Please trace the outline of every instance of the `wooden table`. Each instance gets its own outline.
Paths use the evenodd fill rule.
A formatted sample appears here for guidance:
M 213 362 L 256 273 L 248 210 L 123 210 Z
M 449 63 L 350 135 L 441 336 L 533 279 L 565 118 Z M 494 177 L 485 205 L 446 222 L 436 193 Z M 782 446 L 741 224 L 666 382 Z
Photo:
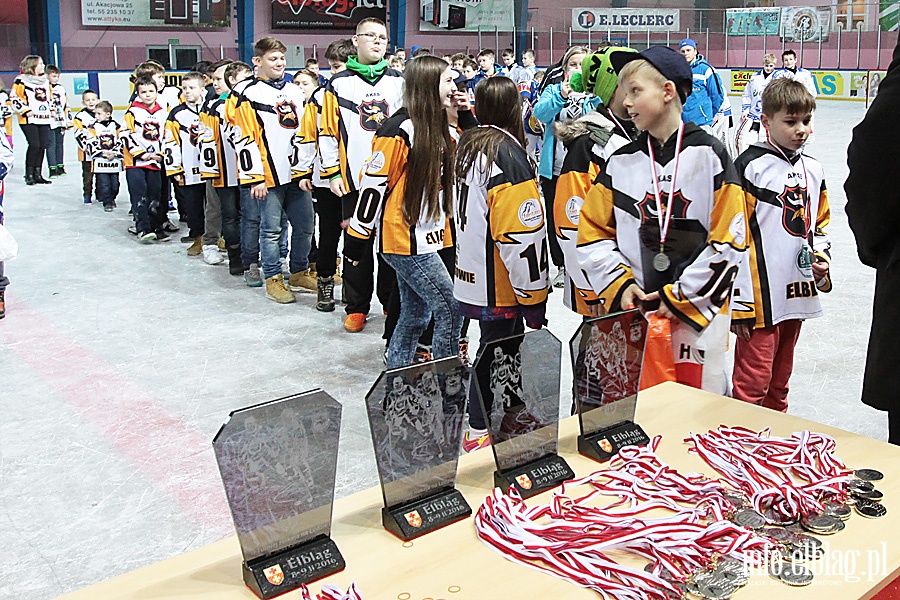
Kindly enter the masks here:
M 668 382 L 640 394 L 636 420 L 650 436 L 662 435 L 659 458 L 682 472 L 712 472 L 697 456 L 689 455 L 683 439 L 689 431 L 707 431 L 721 424 L 745 426 L 757 430 L 770 426 L 774 435 L 786 435 L 805 429 L 828 434 L 837 439 L 837 453 L 850 468 L 876 468 L 886 475 L 877 486 L 885 495 L 886 517 L 871 520 L 854 513 L 843 532 L 823 538 L 827 554 L 809 565 L 817 575 L 812 586 L 792 589 L 758 572 L 734 597 L 738 600 L 784 598 L 795 599 L 869 599 L 900 573 L 900 505 L 892 502 L 900 493 L 900 449 L 887 443 Z M 506 560 L 477 539 L 471 518 L 404 544 L 381 527 L 381 490 L 372 488 L 339 500 L 335 505 L 332 536 L 346 559 L 346 570 L 310 586 L 314 594 L 326 581 L 346 588 L 354 580 L 367 600 L 558 599 L 577 598 L 597 600 L 598 594 Z M 218 599 L 222 600 L 256 598 L 242 582 L 240 550 L 236 536 L 65 595 L 66 599 Z M 461 457 L 458 486 L 475 512 L 492 486 L 493 463 L 491 451 L 485 450 Z M 606 467 L 576 454 L 577 419 L 571 417 L 561 424 L 560 451 L 579 477 Z M 549 492 L 528 500 L 529 504 L 548 501 Z M 281 597 L 299 598 L 298 590 Z

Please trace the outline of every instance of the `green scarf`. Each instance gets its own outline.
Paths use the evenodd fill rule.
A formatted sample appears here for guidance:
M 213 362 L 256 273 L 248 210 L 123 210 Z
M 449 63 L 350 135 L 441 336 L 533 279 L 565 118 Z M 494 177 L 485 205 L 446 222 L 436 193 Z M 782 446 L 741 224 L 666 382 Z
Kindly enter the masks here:
M 382 75 L 388 66 L 387 60 L 383 59 L 379 62 L 373 65 L 365 65 L 358 63 L 357 56 L 353 55 L 349 57 L 345 67 L 361 75 L 367 79 L 373 81 Z

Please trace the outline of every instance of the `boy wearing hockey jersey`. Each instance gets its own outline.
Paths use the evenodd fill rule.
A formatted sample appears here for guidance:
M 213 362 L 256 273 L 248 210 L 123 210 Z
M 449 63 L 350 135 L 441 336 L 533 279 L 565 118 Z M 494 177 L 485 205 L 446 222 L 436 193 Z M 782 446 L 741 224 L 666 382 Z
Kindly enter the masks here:
M 99 96 L 95 91 L 89 89 L 82 92 L 82 102 L 83 108 L 76 113 L 73 119 L 74 136 L 78 149 L 78 157 L 81 164 L 84 204 L 90 204 L 93 193 L 93 178 L 92 161 L 85 144 L 88 134 L 88 129 L 95 121 L 94 110 L 99 101 Z
M 304 101 L 302 89 L 284 80 L 286 46 L 275 38 L 264 38 L 255 43 L 253 63 L 257 70 L 257 77 L 242 82 L 233 89 L 226 105 L 226 117 L 235 125 L 238 162 L 238 178 L 242 186 L 249 186 L 250 196 L 258 202 L 260 211 L 260 250 L 267 297 L 279 303 L 291 303 L 297 300 L 285 284 L 281 268 L 279 243 L 282 232 L 282 214 L 286 215 L 291 225 L 290 269 L 292 274 L 309 272 L 308 258 L 314 225 L 314 213 L 310 194 L 300 189 L 298 183 L 298 134 Z M 315 290 L 314 280 L 308 285 Z
M 403 74 L 389 68 L 384 56 L 388 40 L 386 27 L 382 21 L 367 17 L 359 23 L 352 40 L 358 54 L 350 57 L 345 70 L 331 77 L 324 89 L 321 110 L 321 124 L 318 141 L 322 167 L 321 176 L 329 181 L 331 191 L 341 199 L 344 219 L 349 219 L 357 204 L 360 172 L 370 154 L 374 135 L 382 123 L 402 105 Z M 360 332 L 364 327 L 374 289 L 374 266 L 373 241 L 370 241 L 358 264 L 354 265 L 345 259 L 343 263 L 343 298 L 347 302 L 344 326 L 348 332 Z
M 765 54 L 763 68 L 751 77 L 746 86 L 742 95 L 742 107 L 739 127 L 735 135 L 735 144 L 739 154 L 744 152 L 748 147 L 764 138 L 761 134 L 761 119 L 762 94 L 766 86 L 772 79 L 772 75 L 775 70 L 775 63 L 776 59 L 774 54 Z
M 825 230 L 831 218 L 822 164 L 801 151 L 810 132 L 815 100 L 800 82 L 787 79 L 778 79 L 768 84 L 762 98 L 762 123 L 766 132 L 765 141 L 755 144 L 737 158 L 736 165 L 744 192 L 749 222 L 749 253 L 735 284 L 733 322 L 732 330 L 738 335 L 733 380 L 733 397 L 782 412 L 787 412 L 788 384 L 792 369 L 794 350 L 803 320 L 823 315 L 818 293 L 831 291 L 829 272 L 830 242 Z
M 632 307 L 636 303 L 670 321 L 676 377 L 682 383 L 721 393 L 725 392 L 724 367 L 731 289 L 746 247 L 744 202 L 734 168 L 723 145 L 696 125 L 682 122 L 680 109 L 692 86 L 691 66 L 671 48 L 656 45 L 638 54 L 621 52 L 611 55 L 611 63 L 619 73 L 619 84 L 625 91 L 624 105 L 641 135 L 612 154 L 582 207 L 578 229 L 579 266 L 584 269 L 603 310 L 613 312 Z
M 4 188 L 4 181 L 6 176 L 13 166 L 14 158 L 12 147 L 4 135 L 0 142 L 0 225 L 4 223 L 3 202 L 5 189 Z M 4 261 L 0 261 L 0 319 L 4 318 L 6 313 L 5 302 L 5 291 L 9 284 L 9 280 L 4 273 Z
M 47 152 L 48 165 L 51 179 L 66 174 L 64 167 L 64 135 L 70 124 L 70 118 L 67 93 L 64 86 L 59 83 L 61 72 L 55 65 L 47 65 L 45 71 L 51 87 L 51 112 L 50 137 Z
M 120 139 L 121 127 L 112 117 L 113 108 L 110 102 L 103 101 L 96 104 L 94 122 L 88 127 L 85 145 L 89 150 L 89 154 L 93 163 L 97 187 L 97 200 L 103 204 L 105 212 L 110 212 L 115 208 L 120 186 L 119 174 L 122 169 L 122 140 Z
M 577 265 L 577 237 L 580 211 L 588 192 L 612 153 L 636 137 L 637 133 L 623 105 L 624 92 L 618 86 L 617 77 L 609 58 L 616 52 L 637 52 L 629 48 L 607 47 L 584 58 L 581 71 L 572 75 L 569 82 L 573 92 L 591 92 L 602 101 L 595 110 L 575 120 L 556 124 L 556 138 L 565 144 L 567 151 L 556 186 L 556 195 L 553 203 L 555 232 L 565 260 L 565 284 L 563 302 L 565 306 L 584 316 L 599 316 L 599 304 L 586 304 L 586 299 L 596 299 L 586 275 Z
M 166 115 L 157 101 L 157 86 L 150 77 L 139 77 L 135 83 L 137 97 L 124 115 L 123 140 L 123 154 L 127 183 L 135 222 L 133 228 L 140 242 L 149 243 L 155 240 L 165 241 L 169 238 L 161 229 L 167 218 L 165 201 L 161 199 L 161 166 L 163 162 L 163 139 Z

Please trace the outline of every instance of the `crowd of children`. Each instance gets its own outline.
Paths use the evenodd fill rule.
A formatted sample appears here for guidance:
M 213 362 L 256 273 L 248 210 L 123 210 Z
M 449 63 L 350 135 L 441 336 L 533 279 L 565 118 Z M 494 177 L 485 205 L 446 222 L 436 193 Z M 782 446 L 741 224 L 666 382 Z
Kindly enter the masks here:
M 771 77 L 775 58 L 767 54 L 761 74 L 750 81 L 741 119 L 758 124 L 759 138 L 734 161 L 720 140 L 681 114 L 696 84 L 696 58 L 659 45 L 640 52 L 605 44 L 598 52 L 576 45 L 540 79 L 530 49 L 517 65 L 512 49 L 502 52 L 500 65 L 491 51 L 439 58 L 417 48 L 409 62 L 399 53 L 387 58 L 388 35 L 383 22 L 365 18 L 350 39 L 334 41 L 326 52 L 331 78 L 323 79 L 313 58 L 292 79 L 285 76 L 285 45 L 271 37 L 257 41 L 252 65 L 224 60 L 184 74 L 180 90 L 166 85 L 163 67 L 150 61 L 135 69 L 133 100 L 120 124 L 112 118 L 112 106 L 91 90 L 82 93 L 83 108 L 71 119 L 82 165 L 85 203 L 95 195 L 106 211 L 114 210 L 120 172 L 124 170 L 137 239 L 144 243 L 166 241 L 178 227 L 169 219 L 171 183 L 191 253 L 214 265 L 228 260 L 230 272 L 278 303 L 294 303 L 297 290 L 317 293 L 316 309 L 333 312 L 342 234 L 344 326 L 349 333 L 363 330 L 374 293 L 386 310 L 387 365 L 402 368 L 424 353 L 440 358 L 465 348 L 466 321 L 478 320 L 483 342 L 544 326 L 547 295 L 554 285 L 563 288 L 565 305 L 587 318 L 638 306 L 670 321 L 678 380 L 719 392 L 726 391 L 723 362 L 729 329 L 738 336 L 732 393 L 743 400 L 785 411 L 793 351 L 802 321 L 822 314 L 817 293 L 829 291 L 828 199 L 821 165 L 803 150 L 810 134 L 815 98 L 790 74 Z M 58 140 L 69 123 L 65 93 L 55 86 L 46 101 L 57 108 L 47 124 L 52 175 L 64 173 Z M 486 444 L 483 419 L 474 414 L 463 444 L 469 451 Z M 24 64 L 22 86 L 42 86 L 43 64 Z M 550 281 L 549 262 L 558 266 L 557 281 Z M 45 68 L 51 85 L 59 71 Z

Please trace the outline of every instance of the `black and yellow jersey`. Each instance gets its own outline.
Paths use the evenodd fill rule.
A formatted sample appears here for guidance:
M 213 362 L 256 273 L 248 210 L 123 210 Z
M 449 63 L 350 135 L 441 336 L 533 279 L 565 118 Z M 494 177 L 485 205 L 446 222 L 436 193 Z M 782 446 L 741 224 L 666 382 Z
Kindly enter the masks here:
M 200 147 L 200 139 L 207 136 L 204 125 L 200 122 L 199 106 L 182 103 L 173 108 L 170 112 L 166 122 L 164 153 L 164 161 L 167 176 L 184 175 L 183 185 L 195 185 L 203 182 L 200 171 L 201 158 Z
M 734 286 L 732 320 L 753 325 L 758 328 L 769 327 L 789 319 L 807 319 L 822 316 L 822 309 L 818 293 L 831 291 L 830 276 L 815 282 L 808 253 L 810 247 L 818 260 L 829 261 L 831 244 L 825 229 L 830 221 L 830 210 L 822 165 L 815 159 L 800 152 L 788 158 L 764 141 L 750 146 L 735 162 L 747 206 L 749 251 Z
M 12 128 L 14 111 L 13 111 L 9 92 L 6 89 L 0 90 L 0 123 L 7 136 L 12 136 Z
M 135 101 L 124 114 L 122 131 L 124 166 L 128 168 L 138 167 L 159 170 L 161 165 L 156 161 L 143 158 L 147 154 L 162 154 L 165 131 L 165 125 L 167 114 L 157 102 L 149 108 L 139 101 Z
M 74 115 L 73 122 L 74 137 L 78 150 L 79 161 L 85 161 L 92 159 L 85 154 L 86 147 L 85 142 L 88 135 L 88 129 L 96 120 L 94 113 L 86 108 L 83 108 Z
M 105 122 L 94 121 L 86 130 L 85 146 L 88 150 L 88 156 L 90 161 L 96 158 L 102 158 L 103 153 L 113 153 L 117 158 L 121 158 L 123 154 L 123 141 L 121 136 L 122 128 L 120 124 L 114 120 L 111 119 Z
M 579 267 L 576 254 L 579 218 L 581 209 L 588 192 L 612 153 L 631 140 L 618 130 L 613 122 L 597 112 L 591 112 L 569 126 L 580 125 L 579 129 L 586 131 L 566 144 L 567 151 L 556 186 L 556 193 L 553 206 L 554 214 L 555 234 L 564 256 L 566 277 L 563 300 L 564 306 L 584 316 L 591 316 L 587 301 L 596 304 L 596 296 L 588 279 L 588 273 Z M 558 139 L 562 139 L 557 131 Z
M 321 176 L 328 181 L 340 174 L 348 191 L 358 190 L 361 170 L 372 149 L 372 140 L 381 125 L 401 107 L 402 101 L 403 77 L 398 71 L 387 69 L 376 80 L 370 80 L 349 68 L 334 75 L 325 85 L 322 99 L 320 127 L 318 138 L 318 146 L 321 159 Z
M 365 247 L 355 241 L 369 240 L 377 232 L 377 247 L 379 252 L 388 254 L 415 255 L 429 254 L 453 245 L 451 218 L 442 211 L 437 219 L 430 219 L 423 213 L 418 222 L 410 226 L 405 223 L 402 213 L 402 206 L 407 176 L 408 154 L 414 142 L 414 130 L 412 121 L 405 110 L 401 109 L 381 125 L 372 143 L 372 154 L 364 165 L 356 209 L 350 220 L 345 241 L 344 254 L 357 261 Z M 352 245 L 357 245 L 358 251 L 354 252 Z M 456 137 L 456 132 L 453 128 L 451 135 Z
M 289 183 L 301 175 L 296 170 L 299 160 L 298 135 L 305 97 L 299 86 L 288 83 L 283 79 L 275 81 L 251 78 L 236 84 L 226 102 L 225 111 L 226 120 L 233 125 L 233 137 L 237 155 L 238 179 L 241 184 L 253 184 L 264 182 L 267 187 L 275 187 Z
M 319 187 L 328 187 L 328 182 L 321 177 L 321 161 L 318 144 L 319 129 L 321 125 L 321 107 L 324 95 L 324 87 L 318 87 L 306 103 L 301 121 L 300 134 L 298 171 L 303 178 L 311 178 L 314 186 Z
M 495 161 L 488 166 L 485 156 L 475 161 L 468 173 L 457 173 L 456 216 L 457 238 L 457 257 L 453 295 L 461 302 L 480 307 L 512 307 L 520 305 L 536 305 L 546 301 L 548 292 L 548 250 L 544 208 L 539 194 L 535 168 L 528 155 L 515 138 L 503 131 L 508 138 L 502 142 Z
M 727 313 L 733 284 L 747 245 L 745 205 L 736 172 L 723 144 L 693 124 L 686 124 L 674 192 L 672 188 L 677 132 L 659 149 L 654 143 L 661 200 L 664 208 L 671 196 L 671 219 L 665 249 L 669 265 L 661 271 L 654 266 L 654 259 L 660 252 L 660 233 L 647 133 L 613 153 L 582 205 L 578 230 L 577 253 L 579 267 L 587 273 L 597 299 L 605 311 L 619 311 L 621 295 L 627 285 L 634 282 L 645 292 L 660 291 L 661 299 L 672 312 L 696 331 L 702 331 L 718 313 Z
M 14 81 L 10 98 L 13 110 L 17 113 L 19 124 L 50 125 L 53 119 L 52 94 L 51 87 L 45 78 L 37 78 L 33 76 L 19 75 Z
M 225 118 L 225 98 L 216 97 L 207 101 L 200 113 L 200 120 L 204 127 L 200 142 L 200 169 L 201 177 L 212 181 L 214 187 L 218 188 L 227 187 L 234 187 L 238 185 L 237 174 L 237 156 L 232 137 L 233 128 Z

